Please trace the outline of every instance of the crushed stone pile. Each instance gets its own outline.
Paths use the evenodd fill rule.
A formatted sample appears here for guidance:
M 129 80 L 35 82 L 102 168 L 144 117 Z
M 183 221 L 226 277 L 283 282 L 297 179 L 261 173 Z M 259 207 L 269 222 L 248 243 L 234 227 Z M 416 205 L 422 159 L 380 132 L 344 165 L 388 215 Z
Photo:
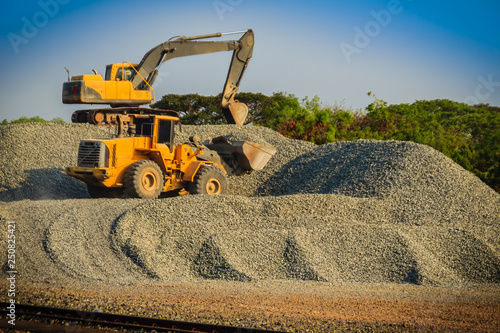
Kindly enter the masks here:
M 359 140 L 352 142 L 338 142 L 319 146 L 288 162 L 256 191 L 262 195 L 323 194 L 336 194 L 353 197 L 374 198 L 390 202 L 394 212 L 394 221 L 422 225 L 428 223 L 450 223 L 456 220 L 473 224 L 487 220 L 496 220 L 498 216 L 498 201 L 499 195 L 470 173 L 441 153 L 427 146 L 410 142 L 390 141 Z
M 230 195 L 218 196 L 197 195 L 152 200 L 130 199 L 89 199 L 84 185 L 64 175 L 60 169 L 75 164 L 79 139 L 105 137 L 111 129 L 85 125 L 38 125 L 0 126 L 0 133 L 0 218 L 16 221 L 17 229 L 20 278 L 30 281 L 89 281 L 118 284 L 205 280 L 209 279 L 243 281 L 276 280 L 293 280 L 338 283 L 402 283 L 444 285 L 475 283 L 500 283 L 500 196 L 477 178 L 434 149 L 418 144 L 394 141 L 385 142 L 365 140 L 318 145 L 285 138 L 268 128 L 232 126 L 184 126 L 175 138 L 178 144 L 197 134 L 203 141 L 223 134 L 233 140 L 247 140 L 274 147 L 278 150 L 264 170 L 240 177 L 230 177 Z M 6 246 L 6 239 L 0 239 L 0 246 Z
M 226 196 L 222 198 L 202 197 L 191 197 L 187 200 L 177 199 L 171 202 L 159 201 L 147 202 L 128 211 L 117 220 L 113 234 L 114 243 L 135 262 L 149 276 L 160 279 L 196 277 L 245 281 L 260 279 L 292 279 L 335 282 L 367 282 L 374 283 L 387 282 L 429 284 L 500 282 L 500 263 L 497 251 L 491 249 L 486 229 L 478 228 L 461 229 L 436 225 L 417 226 L 412 223 L 393 223 L 392 208 L 388 202 L 334 195 L 310 195 L 250 198 Z M 191 208 L 177 209 L 186 202 Z
M 8 125 L 0 126 L 0 201 L 16 201 L 26 199 L 53 199 L 82 198 L 89 197 L 83 184 L 78 181 L 70 179 L 64 174 L 64 167 L 75 165 L 78 153 L 78 147 L 80 140 L 85 139 L 104 137 L 109 137 L 111 128 L 86 126 L 78 124 L 49 124 L 27 123 L 29 124 Z
M 78 147 L 80 140 L 87 139 L 109 138 L 116 133 L 116 127 L 101 127 L 83 124 L 35 124 L 5 125 L 0 127 L 0 195 L 0 201 L 16 201 L 26 199 L 40 200 L 45 199 L 59 199 L 90 198 L 84 184 L 65 175 L 64 168 L 77 164 Z M 261 127 L 243 127 L 235 125 L 203 126 L 195 126 L 183 125 L 180 132 L 176 132 L 175 144 L 181 144 L 189 141 L 189 137 L 197 134 L 202 141 L 223 135 L 232 140 L 251 141 L 278 149 L 277 153 L 264 170 L 242 177 L 231 177 L 229 192 L 234 195 L 253 195 L 259 186 L 263 185 L 268 178 L 277 171 L 287 162 L 315 147 L 312 143 L 296 140 L 290 140 L 267 128 Z

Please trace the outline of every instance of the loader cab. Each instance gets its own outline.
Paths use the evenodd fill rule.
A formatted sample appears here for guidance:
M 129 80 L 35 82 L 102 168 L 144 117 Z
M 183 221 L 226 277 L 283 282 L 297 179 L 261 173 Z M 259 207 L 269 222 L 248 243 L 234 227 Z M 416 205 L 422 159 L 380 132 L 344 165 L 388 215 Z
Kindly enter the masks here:
M 174 140 L 174 125 L 180 120 L 176 117 L 164 116 L 135 116 L 133 122 L 136 127 L 136 136 L 147 137 L 152 137 L 152 148 L 166 146 L 172 151 Z

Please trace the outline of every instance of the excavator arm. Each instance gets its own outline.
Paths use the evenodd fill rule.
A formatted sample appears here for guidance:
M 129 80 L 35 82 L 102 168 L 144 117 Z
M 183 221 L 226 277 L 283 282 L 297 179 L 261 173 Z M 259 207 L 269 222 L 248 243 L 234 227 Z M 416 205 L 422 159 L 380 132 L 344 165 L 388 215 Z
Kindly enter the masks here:
M 229 33 L 219 33 L 189 37 L 174 37 L 168 41 L 157 46 L 147 52 L 137 67 L 137 71 L 131 80 L 134 89 L 139 90 L 147 90 L 152 86 L 159 72 L 160 67 L 162 63 L 173 58 L 180 57 L 225 51 L 233 51 L 233 55 L 224 87 L 222 95 L 221 104 L 224 114 L 228 123 L 242 125 L 248 113 L 248 108 L 245 104 L 235 101 L 234 98 L 246 68 L 252 56 L 254 41 L 254 36 L 253 32 L 250 28 L 249 30 Z M 199 41 L 203 39 L 221 37 L 226 35 L 244 33 L 244 34 L 239 40 L 221 41 Z

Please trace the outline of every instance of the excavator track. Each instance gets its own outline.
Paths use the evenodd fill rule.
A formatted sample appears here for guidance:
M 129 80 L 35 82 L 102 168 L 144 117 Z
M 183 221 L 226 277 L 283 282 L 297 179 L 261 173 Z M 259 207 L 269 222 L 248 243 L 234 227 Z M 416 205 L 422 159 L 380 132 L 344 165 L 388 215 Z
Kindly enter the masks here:
M 178 117 L 178 112 L 171 110 L 154 109 L 138 107 L 119 107 L 115 108 L 109 108 L 85 110 L 77 110 L 72 115 L 72 123 L 87 123 L 95 125 L 114 125 L 118 124 L 117 116 L 122 115 L 165 115 Z

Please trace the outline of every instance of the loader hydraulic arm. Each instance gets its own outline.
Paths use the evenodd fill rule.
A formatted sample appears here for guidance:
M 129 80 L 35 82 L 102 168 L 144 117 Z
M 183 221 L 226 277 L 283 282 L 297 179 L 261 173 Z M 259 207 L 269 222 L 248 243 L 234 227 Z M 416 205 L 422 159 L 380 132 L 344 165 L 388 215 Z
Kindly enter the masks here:
M 172 38 L 166 42 L 159 45 L 148 51 L 137 67 L 137 72 L 131 79 L 134 90 L 148 90 L 153 84 L 157 76 L 162 63 L 173 58 L 194 55 L 226 51 L 233 51 L 233 55 L 225 84 L 223 90 L 221 102 L 221 106 L 228 123 L 237 124 L 243 124 L 248 112 L 247 106 L 234 100 L 235 95 L 237 91 L 242 77 L 252 55 L 254 43 L 254 36 L 253 32 L 250 28 L 249 30 L 229 33 L 219 33 L 189 37 L 185 37 L 181 36 Z M 245 33 L 239 40 L 219 41 L 199 41 L 203 39 L 221 37 L 226 35 Z

